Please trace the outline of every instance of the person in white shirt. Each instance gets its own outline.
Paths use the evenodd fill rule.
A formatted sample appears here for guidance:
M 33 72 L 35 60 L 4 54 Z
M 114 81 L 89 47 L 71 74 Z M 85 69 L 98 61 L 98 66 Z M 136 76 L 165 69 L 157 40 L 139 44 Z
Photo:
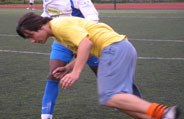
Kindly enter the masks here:
M 34 5 L 34 0 L 29 0 L 29 7 L 26 9 L 30 10 L 28 9 L 35 10 Z
M 64 66 L 71 61 L 71 60 L 75 55 L 69 50 L 65 47 L 58 43 L 59 42 L 54 41 L 52 45 L 52 47 L 50 57 L 50 70 L 48 76 L 44 94 L 42 102 L 42 111 L 41 118 L 44 119 L 52 119 L 53 117 L 53 113 L 55 105 L 55 102 L 58 95 L 59 89 L 59 78 L 57 79 L 53 77 L 52 73 L 55 68 Z M 91 0 L 43 0 L 43 12 L 41 16 L 46 17 L 53 17 L 51 18 L 60 17 L 77 16 L 96 22 L 100 21 L 99 20 L 98 13 Z M 98 62 L 99 62 L 97 58 L 93 57 L 87 61 L 88 64 L 95 74 L 97 73 Z M 65 70 L 66 74 L 69 71 Z M 60 78 L 62 77 L 61 75 Z

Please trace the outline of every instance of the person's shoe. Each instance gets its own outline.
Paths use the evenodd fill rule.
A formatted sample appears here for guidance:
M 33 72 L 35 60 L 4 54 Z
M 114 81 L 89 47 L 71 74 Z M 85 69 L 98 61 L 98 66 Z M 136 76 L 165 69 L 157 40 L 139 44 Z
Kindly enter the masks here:
M 53 115 L 51 114 L 41 114 L 41 119 L 53 119 Z
M 28 10 L 31 8 L 26 8 Z
M 165 113 L 161 119 L 178 119 L 178 118 L 180 115 L 180 110 L 178 106 L 173 106 L 169 107 L 165 109 Z

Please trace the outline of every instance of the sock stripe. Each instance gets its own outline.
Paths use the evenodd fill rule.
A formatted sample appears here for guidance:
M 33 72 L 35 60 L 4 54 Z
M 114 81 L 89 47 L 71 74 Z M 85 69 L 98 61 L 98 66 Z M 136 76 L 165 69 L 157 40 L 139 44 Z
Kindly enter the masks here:
M 154 117 L 157 118 L 155 117 L 159 118 L 162 113 L 161 110 L 163 106 L 164 105 L 161 105 L 157 106 L 157 107 L 154 111 L 154 113 L 153 117 Z
M 153 117 L 154 114 L 154 110 L 160 105 L 156 103 L 152 103 L 147 110 L 146 114 L 149 116 Z
M 167 107 L 168 106 L 163 106 L 160 108 L 160 112 L 159 110 L 158 115 L 159 119 L 164 115 L 164 111 Z
M 166 106 L 155 103 L 152 103 L 147 110 L 146 114 L 149 116 L 153 117 L 155 119 L 160 119 L 164 114 L 164 110 L 168 107 Z

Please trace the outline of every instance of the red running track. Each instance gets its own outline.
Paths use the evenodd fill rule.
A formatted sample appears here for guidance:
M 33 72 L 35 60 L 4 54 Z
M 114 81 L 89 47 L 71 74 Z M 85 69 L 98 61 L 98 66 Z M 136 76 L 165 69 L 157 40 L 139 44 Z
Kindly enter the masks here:
M 173 9 L 179 9 L 184 10 L 184 3 L 151 3 L 135 4 L 129 4 L 125 3 L 127 4 L 117 4 L 116 7 L 118 9 L 166 9 L 164 10 Z M 114 4 L 94 4 L 97 9 L 114 9 Z M 28 7 L 28 5 L 0 5 L 0 8 L 22 8 L 24 9 Z M 35 5 L 36 10 L 37 9 L 41 9 L 43 8 L 42 5 Z

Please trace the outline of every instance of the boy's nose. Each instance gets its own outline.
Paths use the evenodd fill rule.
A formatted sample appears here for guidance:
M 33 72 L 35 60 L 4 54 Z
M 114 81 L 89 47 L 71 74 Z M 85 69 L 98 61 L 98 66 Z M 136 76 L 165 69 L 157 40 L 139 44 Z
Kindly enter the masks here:
M 36 43 L 36 40 L 35 40 L 31 38 L 29 38 L 30 42 L 32 43 Z

